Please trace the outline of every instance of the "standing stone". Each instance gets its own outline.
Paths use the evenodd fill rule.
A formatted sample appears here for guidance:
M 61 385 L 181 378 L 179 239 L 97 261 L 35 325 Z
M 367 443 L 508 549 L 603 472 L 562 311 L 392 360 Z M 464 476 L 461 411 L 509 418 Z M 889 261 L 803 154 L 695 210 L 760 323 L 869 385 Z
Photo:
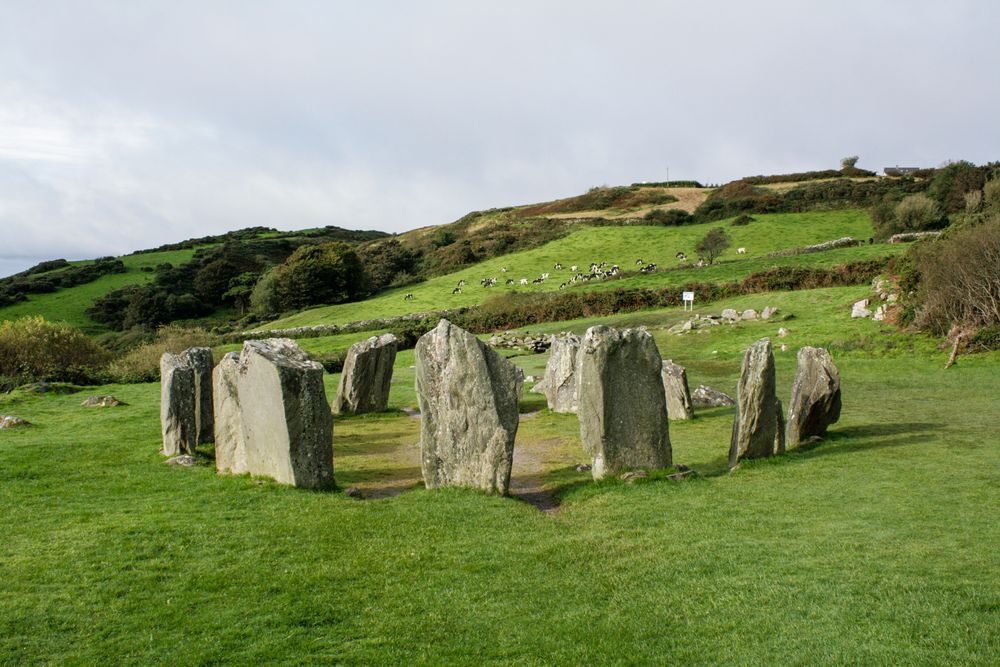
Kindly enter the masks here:
M 246 447 L 243 435 L 243 428 L 238 391 L 239 369 L 239 355 L 233 351 L 224 356 L 213 372 L 214 406 L 214 431 L 216 470 L 221 473 L 242 474 L 249 472 Z
M 775 391 L 775 368 L 770 338 L 763 338 L 749 347 L 745 353 L 737 393 L 737 408 L 733 426 L 729 462 L 730 467 L 734 467 L 743 459 L 768 457 L 784 451 L 783 412 Z
M 198 438 L 197 393 L 194 367 L 190 365 L 188 357 L 181 355 L 174 355 L 168 352 L 161 356 L 160 365 L 161 387 L 161 412 L 162 454 L 171 457 L 183 454 L 195 455 Z
M 332 407 L 334 414 L 379 412 L 387 409 L 390 386 L 397 349 L 397 338 L 389 333 L 378 336 L 373 336 L 364 341 L 352 345 L 345 360 L 335 400 Z
M 279 482 L 300 487 L 322 489 L 334 486 L 332 447 L 333 420 L 323 383 L 324 367 L 313 360 L 291 339 L 246 340 L 239 361 L 237 384 L 248 470 L 251 474 L 270 477 Z
M 804 347 L 799 350 L 797 360 L 797 372 L 793 385 L 788 414 L 786 440 L 789 445 L 794 445 L 813 436 L 824 436 L 829 425 L 839 420 L 842 405 L 839 373 L 828 351 L 822 348 Z
M 579 370 L 579 416 L 582 445 L 593 458 L 592 473 L 594 479 L 638 468 L 665 468 L 671 465 L 672 455 L 669 437 L 662 359 L 651 335 L 643 329 L 618 330 L 605 326 L 596 326 L 588 329 L 581 343 Z
M 198 426 L 198 444 L 212 442 L 214 437 L 213 396 L 212 378 L 214 362 L 211 347 L 194 347 L 186 350 L 181 354 L 195 371 L 196 411 L 196 415 Z
M 685 368 L 668 360 L 663 360 L 662 377 L 666 398 L 667 413 L 670 420 L 684 420 L 693 419 L 694 413 Z
M 543 389 L 546 396 L 549 409 L 560 413 L 576 413 L 578 408 L 578 378 L 577 369 L 580 344 L 580 337 L 571 333 L 565 333 L 552 337 L 549 358 L 546 366 Z
M 523 380 L 521 371 L 470 333 L 442 318 L 436 328 L 420 338 L 416 346 L 416 389 L 421 418 L 421 465 L 425 486 L 430 489 L 446 486 L 472 487 L 491 493 L 506 495 L 509 488 L 515 436 L 518 428 L 518 398 Z

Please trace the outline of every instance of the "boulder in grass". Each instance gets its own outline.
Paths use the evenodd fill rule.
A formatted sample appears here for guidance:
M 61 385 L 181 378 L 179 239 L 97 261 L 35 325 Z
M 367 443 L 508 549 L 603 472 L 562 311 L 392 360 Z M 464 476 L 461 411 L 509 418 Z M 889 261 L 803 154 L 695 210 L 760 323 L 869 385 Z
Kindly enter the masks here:
M 691 398 L 693 407 L 703 408 L 720 407 L 726 407 L 735 405 L 734 399 L 725 393 L 705 385 L 700 385 L 693 393 Z
M 662 377 L 665 391 L 668 419 L 673 420 L 686 420 L 694 418 L 693 406 L 688 384 L 685 368 L 668 360 L 663 360 Z
M 0 416 L 0 429 L 11 429 L 31 426 L 31 423 L 18 417 L 9 415 Z
M 868 307 L 870 302 L 869 299 L 863 299 L 854 303 L 852 307 L 851 318 L 868 318 L 872 314 Z
M 796 376 L 793 385 L 787 420 L 786 439 L 789 446 L 806 441 L 812 437 L 824 437 L 829 425 L 839 420 L 842 404 L 839 373 L 828 351 L 822 348 L 804 347 L 798 351 Z
M 745 459 L 768 457 L 784 451 L 784 418 L 781 404 L 776 395 L 774 361 L 770 339 L 763 338 L 749 347 L 744 355 L 737 393 L 737 409 L 733 425 L 728 465 L 732 468 Z
M 334 414 L 379 412 L 387 410 L 389 392 L 398 345 L 396 337 L 390 333 L 374 336 L 351 346 L 345 360 L 336 396 L 332 407 Z
M 84 407 L 114 407 L 128 405 L 115 397 L 110 395 L 95 395 L 89 397 L 80 404 Z

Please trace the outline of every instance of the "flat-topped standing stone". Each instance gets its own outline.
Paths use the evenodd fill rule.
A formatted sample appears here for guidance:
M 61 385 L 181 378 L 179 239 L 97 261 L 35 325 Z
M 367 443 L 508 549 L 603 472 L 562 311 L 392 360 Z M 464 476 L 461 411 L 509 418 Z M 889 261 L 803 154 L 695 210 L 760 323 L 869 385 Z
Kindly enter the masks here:
M 662 377 L 666 398 L 667 413 L 670 420 L 682 420 L 693 419 L 694 413 L 685 368 L 668 360 L 663 360 Z
M 161 387 L 161 431 L 163 444 L 161 452 L 166 456 L 171 457 L 183 454 L 194 455 L 198 439 L 197 393 L 194 367 L 190 365 L 188 358 L 183 355 L 174 355 L 168 352 L 161 356 L 160 365 Z
M 578 408 L 578 376 L 577 372 L 580 337 L 571 333 L 563 333 L 551 338 L 550 354 L 546 367 L 543 387 L 549 409 L 561 413 L 576 413 Z
M 734 420 L 729 458 L 729 467 L 734 467 L 743 459 L 768 457 L 784 451 L 784 426 L 783 411 L 775 391 L 775 366 L 770 339 L 764 338 L 751 345 L 745 352 L 737 393 L 737 408 Z
M 198 425 L 198 444 L 212 442 L 214 437 L 213 396 L 212 377 L 214 362 L 211 347 L 194 347 L 186 350 L 181 355 L 195 371 L 196 411 L 196 417 Z
M 839 372 L 835 365 L 829 352 L 822 348 L 804 347 L 799 350 L 797 358 L 797 372 L 793 385 L 787 420 L 786 441 L 789 445 L 794 445 L 813 436 L 824 436 L 829 425 L 839 420 L 841 409 L 841 396 Z
M 643 329 L 618 330 L 604 325 L 589 328 L 581 342 L 579 369 L 579 417 L 582 445 L 593 460 L 592 473 L 594 479 L 636 469 L 653 469 L 670 467 L 672 459 L 661 358 L 652 336 Z
M 345 360 L 336 396 L 332 407 L 334 414 L 379 412 L 386 410 L 397 347 L 397 338 L 391 334 L 383 334 L 352 345 Z
M 237 384 L 248 470 L 251 474 L 270 477 L 279 482 L 300 487 L 321 489 L 334 486 L 332 447 L 333 420 L 323 383 L 324 367 L 309 358 L 294 341 L 287 339 L 247 340 L 240 355 Z
M 524 376 L 520 370 L 470 333 L 442 319 L 435 328 L 420 338 L 416 346 L 416 389 L 421 417 L 421 465 L 425 486 L 430 489 L 446 486 L 466 486 L 506 496 L 509 488 L 515 436 L 518 426 L 518 401 Z
M 214 406 L 214 433 L 216 470 L 221 473 L 242 474 L 249 472 L 238 391 L 239 369 L 239 355 L 233 351 L 225 355 L 213 372 Z

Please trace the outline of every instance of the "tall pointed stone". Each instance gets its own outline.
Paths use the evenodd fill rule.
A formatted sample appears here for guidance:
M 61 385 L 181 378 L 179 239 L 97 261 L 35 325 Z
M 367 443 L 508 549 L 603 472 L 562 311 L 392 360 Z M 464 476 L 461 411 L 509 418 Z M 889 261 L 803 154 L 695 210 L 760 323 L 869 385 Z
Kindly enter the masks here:
M 386 410 L 397 347 L 397 338 L 391 334 L 383 334 L 352 345 L 347 354 L 335 399 L 332 407 L 334 414 L 378 412 Z
M 770 338 L 763 338 L 752 345 L 745 351 L 737 393 L 737 409 L 733 425 L 729 461 L 730 467 L 734 467 L 743 459 L 768 457 L 784 451 L 784 424 L 781 404 L 776 395 L 775 386 L 775 366 Z
M 665 392 L 668 417 L 671 420 L 684 420 L 693 419 L 694 413 L 685 368 L 668 360 L 663 360 L 662 376 Z
M 175 355 L 168 352 L 162 355 L 160 361 L 161 395 L 160 416 L 161 420 L 162 454 L 171 457 L 182 454 L 195 455 L 198 438 L 196 371 L 184 355 Z
M 563 333 L 552 337 L 548 360 L 542 387 L 546 396 L 548 406 L 553 412 L 566 413 L 576 413 L 578 408 L 578 376 L 577 372 L 580 337 L 571 333 Z
M 633 469 L 653 469 L 669 467 L 672 463 L 664 385 L 662 378 L 662 360 L 651 335 L 643 329 L 618 330 L 605 326 L 589 328 L 581 342 L 579 369 L 579 418 L 582 444 L 593 460 L 592 473 L 595 479 Z
M 214 406 L 214 433 L 216 470 L 221 473 L 240 474 L 249 472 L 246 448 L 243 435 L 242 413 L 240 407 L 238 390 L 239 370 L 239 355 L 233 351 L 223 356 L 213 372 Z
M 186 350 L 181 354 L 195 371 L 195 385 L 197 409 L 196 414 L 198 425 L 198 444 L 213 442 L 214 432 L 213 382 L 212 378 L 214 362 L 211 347 L 194 347 Z
M 830 424 L 839 420 L 842 404 L 839 372 L 835 365 L 829 352 L 822 348 L 804 347 L 799 350 L 797 357 L 797 372 L 793 385 L 788 414 L 786 437 L 788 445 L 792 446 L 812 436 L 824 436 Z
M 446 486 L 472 487 L 491 493 L 506 495 L 509 488 L 515 438 L 518 426 L 518 401 L 524 376 L 520 370 L 470 333 L 442 319 L 435 328 L 420 338 L 416 346 L 416 390 L 421 416 L 421 467 L 426 487 L 430 489 Z
M 313 360 L 291 339 L 246 340 L 240 356 L 237 384 L 248 470 L 251 474 L 270 477 L 279 482 L 300 487 L 322 489 L 334 486 L 332 447 L 333 420 L 323 383 L 324 368 Z

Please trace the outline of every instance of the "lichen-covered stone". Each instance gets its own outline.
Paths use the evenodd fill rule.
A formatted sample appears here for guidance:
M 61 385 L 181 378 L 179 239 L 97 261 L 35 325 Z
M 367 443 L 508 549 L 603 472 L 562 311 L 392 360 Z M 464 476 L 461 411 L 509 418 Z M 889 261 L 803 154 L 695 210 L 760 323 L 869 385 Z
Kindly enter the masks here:
M 161 420 L 162 454 L 171 457 L 181 454 L 195 454 L 198 438 L 197 393 L 194 367 L 190 365 L 188 358 L 183 355 L 175 355 L 168 352 L 162 355 L 160 361 L 161 395 L 160 416 Z
M 662 360 L 651 335 L 643 329 L 618 330 L 605 326 L 595 326 L 587 331 L 581 342 L 579 369 L 579 418 L 582 444 L 593 460 L 592 475 L 596 479 L 634 469 L 653 469 L 670 467 L 672 454 L 669 436 L 665 393 L 662 375 Z
M 334 414 L 379 412 L 387 409 L 391 379 L 398 346 L 396 337 L 392 334 L 383 334 L 352 345 L 346 356 L 336 396 L 332 407 Z
M 786 440 L 790 447 L 813 436 L 824 436 L 830 424 L 839 420 L 842 404 L 839 373 L 828 351 L 822 348 L 804 347 L 799 350 L 797 358 L 797 372 L 793 385 L 787 420 Z
M 577 372 L 580 337 L 571 333 L 563 333 L 552 337 L 548 360 L 545 372 L 543 388 L 549 409 L 561 413 L 576 413 L 578 406 L 578 377 Z
M 781 404 L 776 395 L 774 359 L 770 339 L 764 338 L 751 345 L 745 352 L 737 392 L 737 409 L 733 425 L 729 461 L 730 467 L 734 467 L 743 459 L 767 457 L 784 451 L 784 423 Z
M 242 413 L 240 407 L 238 388 L 239 376 L 239 355 L 233 351 L 223 356 L 213 373 L 214 422 L 215 459 L 217 471 L 221 473 L 242 474 L 249 472 L 246 448 L 243 433 Z
M 520 370 L 470 333 L 442 319 L 435 328 L 420 338 L 416 346 L 416 389 L 421 418 L 421 465 L 425 486 L 430 489 L 446 486 L 472 487 L 491 493 L 506 495 L 509 489 L 515 438 L 518 426 L 518 401 L 524 376 Z
M 95 395 L 87 398 L 80 404 L 84 407 L 116 407 L 126 405 L 126 404 L 115 397 L 111 395 Z
M 663 360 L 662 378 L 665 392 L 668 418 L 672 420 L 684 420 L 693 419 L 694 413 L 685 368 L 668 360 Z
M 196 411 L 199 444 L 212 442 L 214 435 L 213 396 L 212 377 L 214 362 L 211 347 L 194 347 L 186 350 L 181 355 L 195 371 Z
M 309 358 L 294 341 L 288 339 L 246 340 L 240 355 L 237 384 L 248 470 L 251 474 L 270 477 L 279 482 L 300 487 L 322 489 L 334 486 L 332 446 L 333 420 L 323 382 L 324 367 Z
M 725 407 L 732 406 L 736 404 L 735 400 L 730 396 L 720 391 L 705 385 L 700 385 L 692 395 L 692 403 L 694 407 L 704 408 L 717 407 Z

